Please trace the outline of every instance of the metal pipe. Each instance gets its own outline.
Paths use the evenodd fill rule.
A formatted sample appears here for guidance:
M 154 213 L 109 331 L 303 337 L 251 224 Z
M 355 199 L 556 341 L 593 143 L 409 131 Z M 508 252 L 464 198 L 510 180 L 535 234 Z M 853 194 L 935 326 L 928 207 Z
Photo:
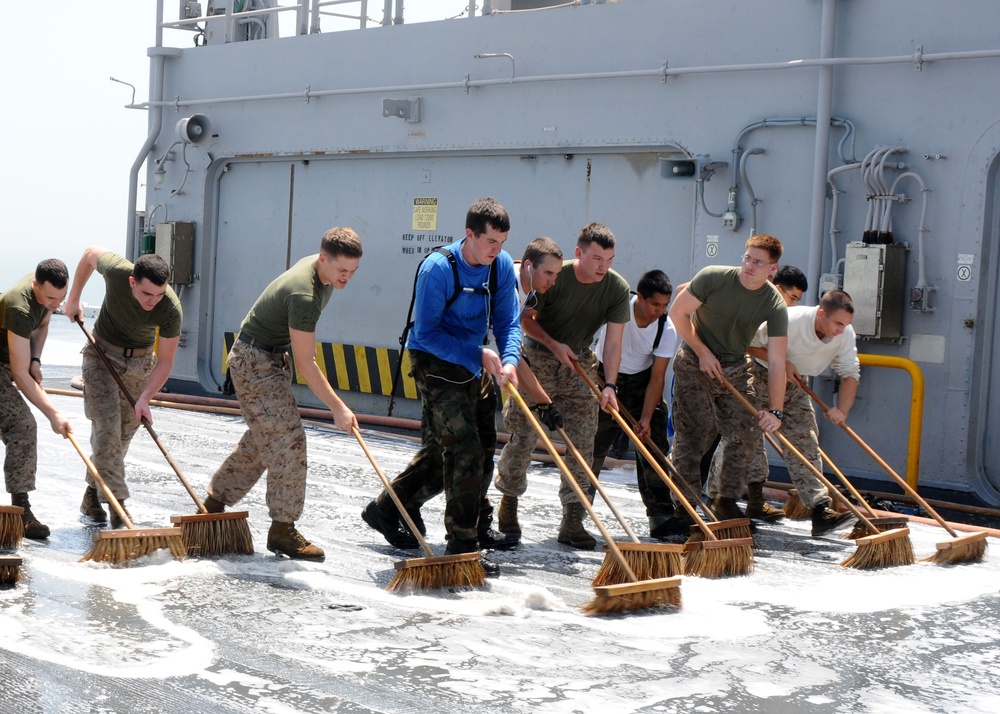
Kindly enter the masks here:
M 833 66 L 822 66 L 819 70 L 817 94 L 817 124 L 814 149 L 814 167 L 812 179 L 812 198 L 806 275 L 818 285 L 821 267 L 826 203 L 826 182 L 829 158 L 830 125 L 833 90 Z M 823 0 L 822 9 L 820 55 L 824 59 L 833 57 L 835 47 L 836 29 L 836 0 Z
M 921 370 L 917 363 L 906 358 L 882 355 L 858 353 L 859 361 L 862 366 L 884 367 L 904 370 L 909 373 L 912 383 L 911 388 L 909 430 L 907 456 L 906 481 L 912 488 L 917 488 L 919 480 L 919 468 L 922 431 L 922 415 L 924 399 L 924 378 Z
M 836 224 L 839 211 L 839 195 L 845 192 L 834 182 L 834 177 L 838 174 L 845 171 L 859 169 L 861 165 L 860 163 L 853 163 L 847 165 L 836 167 L 828 172 L 827 176 L 827 180 L 832 189 L 831 210 L 831 214 L 829 235 L 830 243 L 832 272 L 837 273 L 838 257 L 836 239 L 840 231 L 836 228 Z
M 156 102 L 150 102 L 149 129 L 147 136 L 130 170 L 128 200 L 126 247 L 127 257 L 135 259 L 134 245 L 136 222 L 136 202 L 138 194 L 139 172 L 154 146 L 162 126 L 162 105 L 164 70 L 166 58 L 180 56 L 181 50 L 158 46 L 148 49 L 147 54 L 151 57 L 150 98 L 156 98 Z M 157 0 L 160 4 L 162 9 L 162 0 Z
M 746 172 L 745 164 L 749 156 L 765 154 L 765 149 L 756 147 L 743 153 L 739 162 L 739 171 L 741 180 L 746 188 L 750 200 L 751 218 L 751 224 L 750 235 L 757 235 L 757 222 L 756 207 L 759 202 L 754 193 Z

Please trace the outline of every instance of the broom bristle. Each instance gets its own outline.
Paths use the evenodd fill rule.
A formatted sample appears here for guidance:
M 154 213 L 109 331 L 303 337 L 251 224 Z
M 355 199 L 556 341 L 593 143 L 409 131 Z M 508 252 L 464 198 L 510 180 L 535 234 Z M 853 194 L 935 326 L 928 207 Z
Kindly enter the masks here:
M 740 518 L 706 523 L 708 527 L 718 539 L 745 539 L 754 537 L 750 518 Z M 700 526 L 693 524 L 690 528 L 690 535 L 686 543 L 696 543 L 708 540 Z
M 625 542 L 616 544 L 635 576 L 640 580 L 651 580 L 665 578 L 683 574 L 683 546 L 668 544 L 650 544 Z M 605 545 L 605 558 L 592 583 L 594 587 L 630 582 L 628 575 L 616 559 L 611 554 Z
M 921 561 L 942 564 L 972 562 L 980 562 L 985 555 L 987 544 L 986 540 L 987 534 L 983 532 L 978 532 L 938 544 L 935 554 Z
M 679 610 L 681 606 L 680 577 L 666 578 L 640 581 L 614 585 L 595 587 L 596 597 L 582 608 L 583 612 L 588 615 L 597 615 L 629 612 L 638 610 L 668 607 Z
M 783 512 L 788 520 L 805 520 L 811 517 L 812 511 L 801 501 L 796 490 L 793 489 L 788 492 L 788 496 L 783 508 Z
M 125 565 L 129 561 L 151 554 L 160 549 L 168 549 L 174 558 L 183 558 L 186 554 L 186 549 L 180 529 L 157 529 L 151 532 L 133 531 L 105 531 L 95 534 L 93 548 L 81 558 L 79 562 L 89 561 L 110 563 L 114 565 Z
M 16 549 L 20 547 L 24 535 L 22 513 L 23 515 L 23 508 L 14 506 L 0 506 L 0 548 L 9 549 Z
M 856 552 L 840 563 L 841 567 L 849 567 L 857 569 L 871 569 L 913 564 L 915 560 L 908 528 L 899 528 L 875 535 L 865 537 L 857 540 L 857 546 Z
M 701 541 L 687 544 L 686 574 L 711 579 L 719 577 L 743 575 L 752 573 L 754 568 L 754 557 L 752 539 L 743 538 L 714 541 Z
M 246 519 L 181 521 L 182 536 L 189 555 L 195 557 L 219 556 L 231 554 L 238 555 L 251 555 L 255 552 L 252 536 Z
M 15 584 L 22 578 L 22 560 L 20 557 L 13 556 L 9 557 L 0 557 L 0 585 L 6 586 Z
M 450 563 L 410 564 L 398 568 L 386 589 L 389 593 L 440 590 L 461 587 L 480 587 L 485 583 L 486 575 L 482 566 L 477 559 Z
M 907 527 L 909 520 L 901 516 L 899 517 L 884 517 L 868 518 L 869 522 L 880 532 Z M 856 540 L 864 537 L 870 534 L 863 521 L 856 521 L 854 527 L 848 535 L 844 536 L 844 540 Z

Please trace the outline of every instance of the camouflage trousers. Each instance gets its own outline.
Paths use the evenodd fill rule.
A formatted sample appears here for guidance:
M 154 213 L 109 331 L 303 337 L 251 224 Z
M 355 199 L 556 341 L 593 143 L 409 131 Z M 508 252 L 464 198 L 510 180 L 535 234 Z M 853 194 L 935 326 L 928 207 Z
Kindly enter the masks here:
M 25 400 L 13 382 L 9 364 L 0 363 L 0 436 L 5 446 L 4 472 L 6 491 L 10 493 L 26 493 L 35 489 L 35 483 L 37 460 L 37 427 L 35 418 Z
M 228 507 L 241 500 L 267 471 L 266 501 L 271 519 L 283 523 L 293 523 L 301 517 L 305 502 L 307 467 L 306 437 L 292 388 L 288 353 L 274 354 L 265 352 L 240 341 L 236 341 L 229 355 L 229 369 L 247 429 L 235 449 L 213 475 L 207 492 Z
M 823 467 L 819 450 L 817 422 L 811 399 L 807 393 L 794 383 L 787 383 L 780 433 L 821 472 Z M 797 490 L 800 499 L 808 508 L 814 508 L 818 505 L 832 502 L 828 490 L 798 458 L 789 453 L 786 463 L 789 475 Z M 765 441 L 762 435 L 758 451 L 747 478 L 748 483 L 765 481 L 769 472 Z M 768 372 L 766 368 L 752 360 L 751 370 L 758 404 L 767 404 Z
M 82 374 L 84 381 L 84 397 L 85 415 L 91 422 L 91 459 L 98 472 L 116 498 L 123 501 L 129 497 L 129 490 L 125 480 L 125 459 L 131 440 L 140 424 L 135 418 L 134 411 L 93 345 L 88 344 L 82 351 Z M 143 356 L 127 358 L 108 350 L 102 350 L 134 399 L 138 397 L 144 389 L 157 360 L 155 353 L 151 351 Z M 88 471 L 86 475 L 87 485 L 96 488 L 96 483 Z M 99 499 L 105 500 L 103 491 L 97 488 Z
M 714 480 L 710 479 L 710 494 L 736 499 L 744 494 L 746 474 L 758 450 L 760 434 L 756 419 L 723 385 L 701 372 L 698 355 L 684 343 L 674 359 L 674 390 L 672 416 L 675 431 L 671 459 L 690 487 L 684 489 L 689 500 L 701 492 L 700 461 L 719 434 L 721 438 L 712 463 L 718 474 Z M 722 368 L 725 378 L 752 402 L 755 398 L 751 382 L 748 359 L 732 364 L 724 364 Z
M 644 504 L 651 529 L 658 526 L 675 512 L 670 491 L 658 474 L 637 449 L 636 454 L 636 472 L 639 491 Z M 647 389 L 651 375 L 651 367 L 634 375 L 619 374 L 617 380 L 619 405 L 636 419 L 641 417 Z M 597 433 L 595 437 L 592 471 L 599 476 L 606 457 L 620 428 L 610 413 L 599 410 Z M 662 397 L 654 410 L 650 421 L 651 439 L 663 454 L 667 454 L 670 448 L 667 433 L 667 409 Z M 599 377 L 604 380 L 603 369 L 599 368 Z M 666 471 L 666 466 L 660 465 Z
M 422 399 L 422 446 L 405 469 L 392 482 L 393 489 L 408 511 L 417 510 L 427 501 L 443 492 L 446 500 L 444 521 L 447 539 L 455 542 L 461 552 L 477 541 L 479 533 L 488 531 L 492 520 L 492 509 L 486 496 L 493 473 L 493 458 L 496 445 L 496 425 L 497 395 L 492 378 L 487 373 L 478 378 L 465 368 L 421 351 L 410 351 L 414 377 Z M 386 507 L 387 492 L 383 491 L 378 498 L 381 507 Z
M 566 433 L 587 463 L 592 463 L 595 437 L 598 425 L 598 403 L 586 383 L 573 369 L 562 364 L 549 351 L 525 345 L 524 352 L 532 370 L 542 387 L 563 414 Z M 511 437 L 503 449 L 499 458 L 495 486 L 504 495 L 519 497 L 527 490 L 526 474 L 537 439 L 536 433 L 513 400 L 507 399 L 503 409 L 504 424 Z M 565 460 L 580 487 L 593 498 L 594 491 L 585 473 L 572 457 Z M 593 380 L 597 380 L 597 359 L 592 350 L 578 351 L 579 363 Z M 563 505 L 577 503 L 578 499 L 570 486 L 561 480 L 558 494 Z

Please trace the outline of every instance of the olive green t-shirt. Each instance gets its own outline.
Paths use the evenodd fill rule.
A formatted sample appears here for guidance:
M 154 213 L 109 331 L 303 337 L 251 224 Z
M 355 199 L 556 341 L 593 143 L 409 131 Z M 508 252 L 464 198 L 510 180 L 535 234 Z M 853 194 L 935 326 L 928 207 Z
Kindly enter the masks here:
M 8 331 L 26 339 L 30 338 L 31 334 L 44 320 L 48 314 L 47 308 L 36 300 L 32 286 L 33 274 L 29 274 L 21 279 L 8 290 L 0 295 L 0 362 L 10 364 L 8 337 Z
M 332 295 L 333 285 L 322 285 L 315 267 L 318 253 L 301 259 L 287 271 L 271 282 L 255 302 L 241 325 L 240 331 L 274 347 L 284 347 L 290 344 L 289 328 L 305 332 L 315 332 L 320 315 Z
M 172 288 L 168 285 L 163 299 L 150 311 L 145 310 L 133 295 L 129 280 L 134 267 L 133 263 L 111 251 L 106 251 L 97 260 L 97 272 L 104 276 L 106 287 L 105 297 L 94 326 L 94 332 L 109 343 L 124 348 L 147 348 L 154 344 L 158 327 L 161 337 L 171 338 L 180 336 L 182 321 L 182 310 L 180 302 Z
M 787 337 L 788 324 L 786 306 L 780 294 L 773 284 L 769 282 L 757 290 L 747 290 L 739 281 L 741 267 L 709 266 L 699 271 L 689 284 L 688 291 L 702 303 L 693 314 L 693 322 L 697 335 L 718 358 L 737 358 L 743 356 L 761 325 L 766 322 L 768 337 Z
M 582 284 L 577 280 L 573 266 L 574 260 L 565 261 L 554 286 L 545 293 L 538 296 L 536 322 L 555 340 L 565 344 L 574 350 L 581 350 L 590 346 L 598 329 L 605 323 L 627 323 L 630 318 L 630 295 L 628 282 L 614 270 L 609 270 L 601 282 Z M 525 340 L 534 347 L 544 347 L 526 335 Z

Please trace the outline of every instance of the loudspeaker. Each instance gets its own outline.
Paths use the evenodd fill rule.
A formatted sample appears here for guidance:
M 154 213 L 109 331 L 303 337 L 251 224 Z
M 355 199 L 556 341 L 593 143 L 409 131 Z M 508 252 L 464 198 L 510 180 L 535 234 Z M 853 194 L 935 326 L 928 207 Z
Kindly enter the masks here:
M 211 126 L 210 122 L 206 116 L 202 114 L 196 114 L 180 120 L 176 126 L 176 132 L 179 140 L 185 143 L 196 145 L 200 145 L 208 141 L 211 135 Z
M 683 178 L 694 177 L 697 171 L 698 163 L 696 159 L 672 159 L 660 158 L 661 177 L 666 178 Z

